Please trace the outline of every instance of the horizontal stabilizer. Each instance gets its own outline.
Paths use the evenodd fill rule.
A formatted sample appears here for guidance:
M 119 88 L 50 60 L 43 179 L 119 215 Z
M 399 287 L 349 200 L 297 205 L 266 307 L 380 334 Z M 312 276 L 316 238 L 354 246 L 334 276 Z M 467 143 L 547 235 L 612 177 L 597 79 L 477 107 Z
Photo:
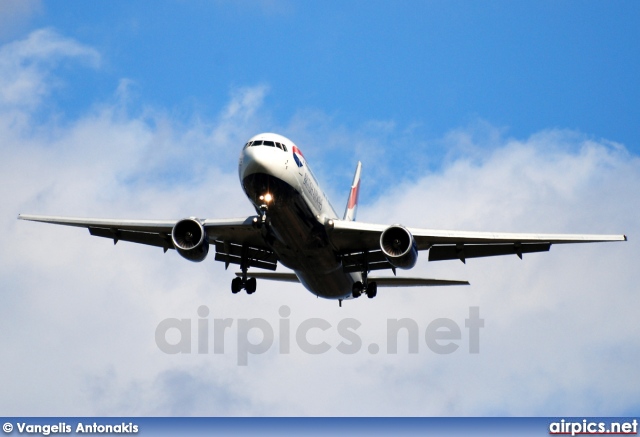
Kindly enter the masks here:
M 431 286 L 470 285 L 468 281 L 447 280 L 424 278 L 398 277 L 380 277 L 370 276 L 368 281 L 375 281 L 379 287 L 406 287 Z M 289 282 L 300 282 L 294 273 L 249 272 L 247 272 L 247 276 L 262 279 Z M 239 277 L 243 276 L 240 271 L 235 274 Z
M 247 272 L 247 277 L 253 277 L 257 279 L 273 280 L 277 281 L 286 282 L 294 282 L 299 283 L 299 279 L 297 277 L 294 273 L 290 273 L 252 272 Z M 242 277 L 242 273 L 237 271 L 235 276 Z
M 448 280 L 424 278 L 398 277 L 378 277 L 370 276 L 368 281 L 375 281 L 379 287 L 408 287 L 431 286 L 442 286 L 465 285 L 470 285 L 468 281 Z

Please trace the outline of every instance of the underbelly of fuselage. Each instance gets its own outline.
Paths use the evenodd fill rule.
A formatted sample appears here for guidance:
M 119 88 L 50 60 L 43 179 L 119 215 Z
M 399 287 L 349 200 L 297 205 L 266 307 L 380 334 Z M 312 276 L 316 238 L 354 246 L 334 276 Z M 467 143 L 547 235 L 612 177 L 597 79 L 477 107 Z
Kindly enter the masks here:
M 281 263 L 294 271 L 304 286 L 313 293 L 323 298 L 343 299 L 350 298 L 354 281 L 351 275 L 343 272 L 341 261 L 331 246 L 325 226 L 306 203 L 303 197 L 294 187 L 279 179 L 263 173 L 255 173 L 244 178 L 242 182 L 244 191 L 257 209 L 264 202 L 259 198 L 269 192 L 272 199 L 269 203 L 267 212 L 268 224 L 263 229 L 263 237 L 265 241 L 277 255 Z

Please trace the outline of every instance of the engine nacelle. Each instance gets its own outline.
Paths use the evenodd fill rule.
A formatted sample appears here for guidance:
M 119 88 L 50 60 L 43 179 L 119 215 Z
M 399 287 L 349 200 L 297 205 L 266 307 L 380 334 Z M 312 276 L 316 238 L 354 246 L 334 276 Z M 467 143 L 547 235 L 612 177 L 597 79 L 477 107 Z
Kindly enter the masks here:
M 199 262 L 205 259 L 209 250 L 209 243 L 206 238 L 206 232 L 202 224 L 195 218 L 187 218 L 177 222 L 174 227 L 171 235 L 173 243 L 178 253 L 184 258 L 194 262 Z
M 404 226 L 398 225 L 392 225 L 385 230 L 381 235 L 380 240 L 380 247 L 387 260 L 395 267 L 403 269 L 411 269 L 417 263 L 418 254 L 417 245 L 411 233 Z

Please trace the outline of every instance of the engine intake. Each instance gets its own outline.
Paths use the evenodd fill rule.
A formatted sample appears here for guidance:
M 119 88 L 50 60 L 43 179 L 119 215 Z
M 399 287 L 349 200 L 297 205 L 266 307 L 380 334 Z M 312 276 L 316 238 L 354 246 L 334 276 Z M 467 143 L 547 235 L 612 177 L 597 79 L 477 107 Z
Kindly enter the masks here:
M 381 234 L 380 241 L 380 246 L 382 251 L 389 263 L 398 268 L 405 269 L 411 269 L 416 264 L 418 255 L 417 245 L 411 233 L 403 225 L 392 225 Z
M 171 235 L 173 243 L 178 253 L 184 258 L 194 262 L 200 262 L 206 258 L 209 250 L 209 244 L 206 238 L 206 232 L 200 221 L 195 218 L 187 218 L 177 222 L 174 227 Z

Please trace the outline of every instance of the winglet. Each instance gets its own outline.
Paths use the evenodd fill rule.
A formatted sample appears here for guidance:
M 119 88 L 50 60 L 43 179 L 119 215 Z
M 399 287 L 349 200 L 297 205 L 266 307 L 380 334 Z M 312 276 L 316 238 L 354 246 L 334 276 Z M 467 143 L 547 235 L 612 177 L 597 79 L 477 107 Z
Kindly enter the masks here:
M 357 165 L 354 177 L 349 196 L 343 219 L 346 221 L 355 221 L 358 201 L 360 185 L 361 164 L 360 160 Z

